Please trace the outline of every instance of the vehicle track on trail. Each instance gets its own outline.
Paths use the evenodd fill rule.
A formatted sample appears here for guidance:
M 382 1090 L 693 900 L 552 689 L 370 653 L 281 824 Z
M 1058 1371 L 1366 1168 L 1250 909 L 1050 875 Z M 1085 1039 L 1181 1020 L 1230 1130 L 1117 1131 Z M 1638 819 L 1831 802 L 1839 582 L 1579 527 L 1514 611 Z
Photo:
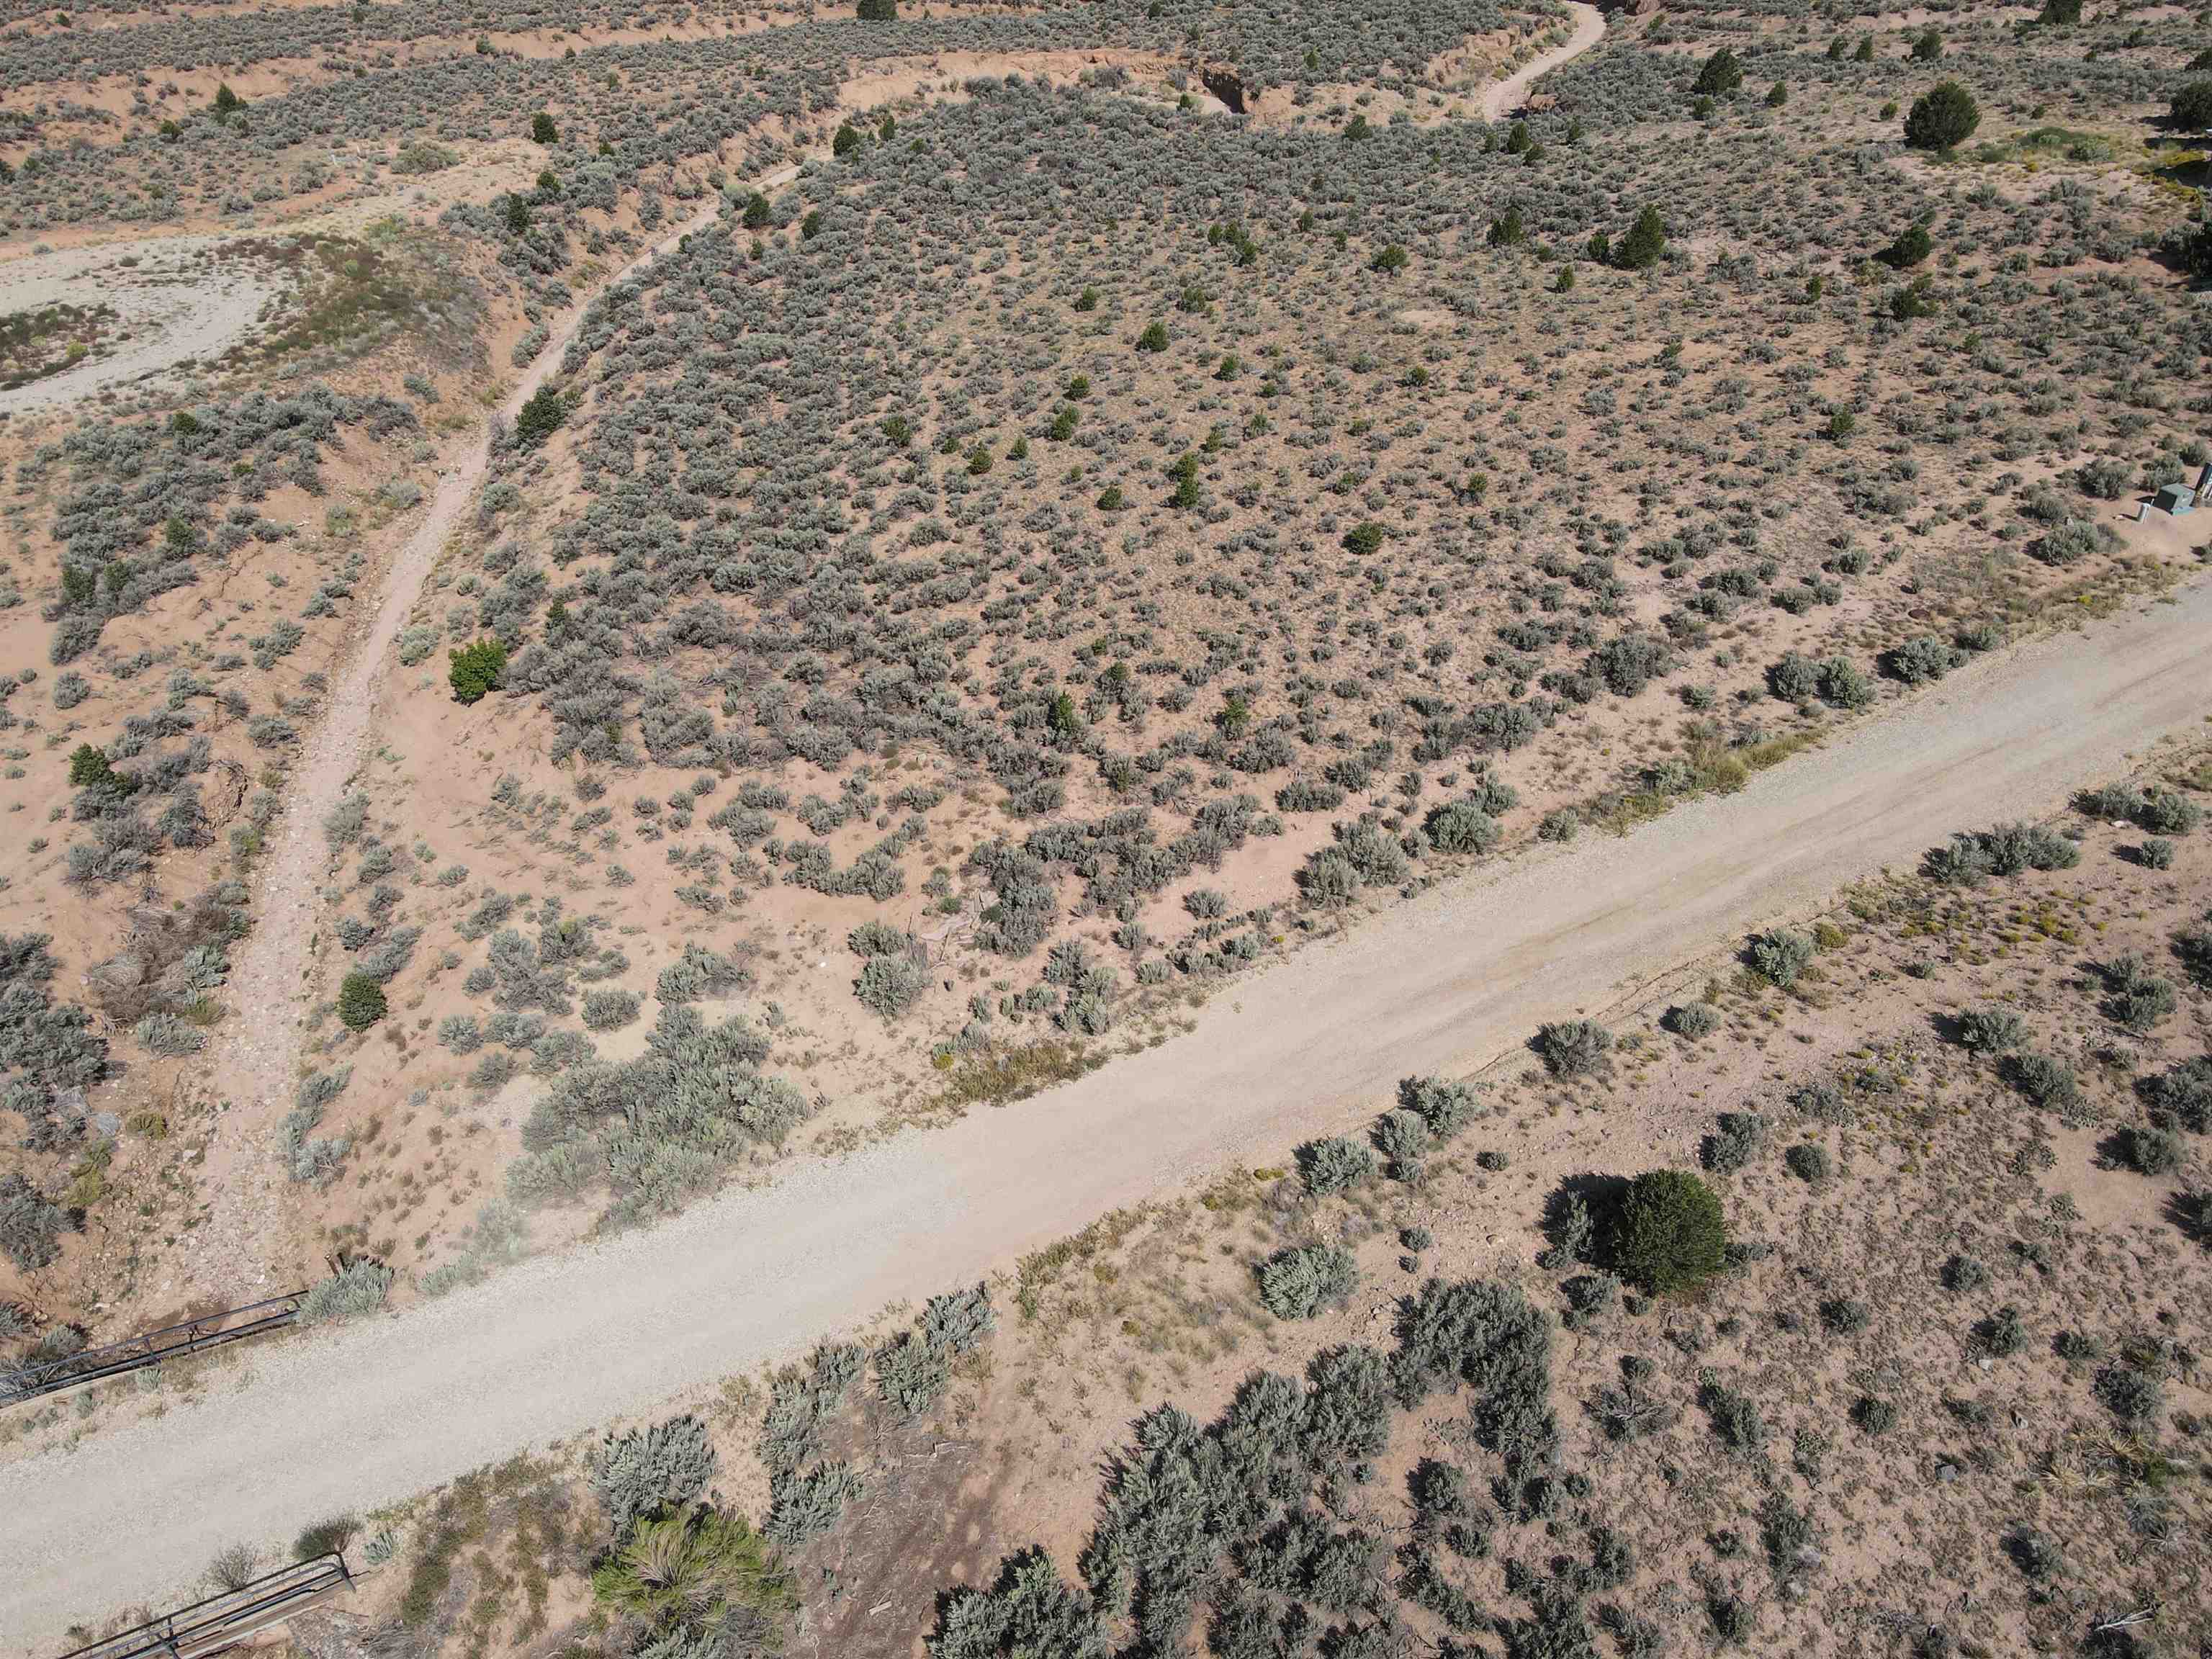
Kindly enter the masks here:
M 1223 988 L 1182 1036 L 1025 1102 L 834 1157 L 796 1160 L 763 1187 L 731 1189 L 668 1223 L 521 1265 L 439 1301 L 246 1356 L 243 1370 L 154 1419 L 107 1427 L 74 1445 L 0 1466 L 0 1624 L 13 1650 L 59 1644 L 65 1627 L 106 1606 L 179 1600 L 223 1543 L 271 1545 L 325 1515 L 391 1504 L 483 1463 L 565 1437 L 857 1327 L 886 1306 L 976 1280 L 1116 1207 L 1188 1190 L 1224 1167 L 1280 1158 L 1306 1136 L 1344 1132 L 1374 1115 L 1404 1074 L 1462 1074 L 1517 1054 L 1540 1021 L 1636 1005 L 1709 965 L 1749 932 L 1818 911 L 1850 882 L 1910 864 L 1954 831 L 2044 811 L 2212 710 L 2212 580 L 1985 658 L 1755 778 L 1734 795 L 1689 801 L 1623 837 L 1590 836 L 1493 862 Z

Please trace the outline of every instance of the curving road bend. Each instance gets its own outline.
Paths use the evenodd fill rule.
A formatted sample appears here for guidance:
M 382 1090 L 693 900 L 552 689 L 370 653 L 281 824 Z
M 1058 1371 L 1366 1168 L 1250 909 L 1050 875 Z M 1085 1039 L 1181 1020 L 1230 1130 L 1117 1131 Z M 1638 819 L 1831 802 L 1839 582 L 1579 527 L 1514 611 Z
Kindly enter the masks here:
M 2212 714 L 2212 582 L 1966 666 L 1927 691 L 1758 777 L 1736 795 L 1689 803 L 1622 839 L 1592 835 L 1458 878 L 1234 985 L 1200 1012 L 1194 1031 L 1043 1096 L 831 1160 L 799 1162 L 764 1188 L 732 1191 L 662 1226 L 524 1266 L 443 1300 L 253 1356 L 242 1379 L 160 1419 L 103 1431 L 76 1449 L 0 1466 L 0 1624 L 9 1651 L 59 1645 L 64 1626 L 124 1603 L 183 1601 L 219 1546 L 240 1538 L 271 1544 L 326 1514 L 394 1502 L 471 1468 L 579 1431 L 722 1376 L 793 1354 L 888 1305 L 974 1279 L 1108 1212 L 1364 1119 L 1408 1073 L 1467 1073 L 1517 1048 L 1540 1020 L 1628 1003 L 1747 932 L 1823 906 L 1842 884 L 1912 861 L 1953 830 L 2045 811 L 2159 738 Z
M 1566 9 L 1573 16 L 1573 30 L 1567 42 L 1535 58 L 1507 79 L 1486 90 L 1483 100 L 1483 118 L 1490 123 L 1498 121 L 1521 106 L 1534 81 L 1594 47 L 1605 33 L 1604 16 L 1598 8 L 1582 0 L 1566 0 Z

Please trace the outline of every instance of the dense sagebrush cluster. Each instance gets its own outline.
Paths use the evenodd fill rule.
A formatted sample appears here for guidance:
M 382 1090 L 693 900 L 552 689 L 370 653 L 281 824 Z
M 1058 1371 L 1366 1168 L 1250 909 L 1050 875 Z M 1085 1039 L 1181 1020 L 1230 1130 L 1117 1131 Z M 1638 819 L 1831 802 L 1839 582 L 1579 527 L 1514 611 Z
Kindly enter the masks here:
M 611 1220 L 641 1220 L 673 1210 L 686 1198 L 708 1188 L 756 1148 L 776 1146 L 810 1114 L 811 1104 L 791 1084 L 762 1073 L 770 1044 L 738 1016 L 710 1026 L 694 1007 L 665 1004 L 640 1058 L 629 1062 L 586 1061 L 565 1071 L 533 1108 L 524 1130 L 525 1155 L 509 1171 L 509 1189 L 528 1201 L 603 1189 L 612 1194 Z
M 26 478 L 40 477 L 57 461 L 68 465 L 75 488 L 61 500 L 53 530 L 63 548 L 61 588 L 48 614 L 56 625 L 49 655 L 57 665 L 73 662 L 94 647 L 109 618 L 138 610 L 155 596 L 195 580 L 198 562 L 263 540 L 283 540 L 295 533 L 291 526 L 263 519 L 253 505 L 283 482 L 319 494 L 324 447 L 342 442 L 341 429 L 356 427 L 377 440 L 414 430 L 416 417 L 409 404 L 379 396 L 355 397 L 314 386 L 291 397 L 255 393 L 233 403 L 176 412 L 164 418 L 87 424 L 26 464 Z M 299 641 L 298 625 L 283 620 L 271 630 L 270 653 L 279 656 Z M 237 505 L 216 525 L 207 521 L 216 508 L 235 495 Z
M 583 509 L 495 550 L 511 689 L 544 702 L 562 753 L 605 765 L 842 769 L 918 745 L 956 772 L 987 771 L 1012 818 L 1050 817 L 1103 791 L 1127 807 L 992 844 L 971 866 L 993 889 L 976 942 L 1018 957 L 1048 939 L 1068 903 L 1063 865 L 1085 881 L 1073 914 L 1111 916 L 1141 984 L 1251 959 L 1274 920 L 1213 918 L 1158 960 L 1133 917 L 1146 896 L 1304 813 L 1358 811 L 1298 872 L 1298 896 L 1322 911 L 1419 881 L 1424 855 L 1486 851 L 1515 794 L 1501 780 L 1431 807 L 1425 768 L 1474 766 L 1524 747 L 1588 705 L 1666 687 L 1703 711 L 1713 693 L 1679 680 L 1717 628 L 1762 605 L 1796 615 L 1833 605 L 1890 562 L 1838 535 L 1816 562 L 1777 558 L 1748 495 L 1719 512 L 1674 500 L 1665 471 L 1700 465 L 1728 490 L 1759 490 L 1808 465 L 1848 518 L 1880 530 L 1928 504 L 1915 465 L 1887 465 L 1869 447 L 1776 445 L 1725 463 L 1730 426 L 1757 405 L 1820 416 L 1763 346 L 1692 391 L 1672 343 L 1640 384 L 1593 362 L 1580 403 L 1620 444 L 1650 526 L 1592 514 L 1549 483 L 1566 456 L 1480 418 L 1447 444 L 1425 422 L 1432 392 L 1481 393 L 1512 377 L 1439 347 L 1340 348 L 1364 244 L 1406 250 L 1424 300 L 1535 340 L 1562 331 L 1497 259 L 1467 253 L 1507 213 L 1523 239 L 1571 246 L 1666 198 L 1674 230 L 1739 248 L 1702 270 L 1671 257 L 1654 274 L 1692 319 L 1754 307 L 1776 328 L 1850 324 L 1860 343 L 1959 373 L 1867 294 L 1808 282 L 1806 255 L 1868 258 L 1852 216 L 1805 213 L 1838 191 L 1888 220 L 1942 214 L 1944 246 L 1990 262 L 1946 307 L 1987 343 L 1978 381 L 1940 411 L 1899 394 L 1863 411 L 1905 441 L 1996 435 L 2002 460 L 2075 444 L 2058 378 L 2025 386 L 1997 362 L 2014 345 L 2118 373 L 2116 320 L 2140 294 L 2121 280 L 2033 277 L 2060 221 L 1990 194 L 1942 198 L 1841 149 L 1784 169 L 1753 116 L 1739 149 L 1713 155 L 1589 141 L 1620 113 L 1569 83 L 1557 111 L 1534 119 L 1542 160 L 1468 123 L 1342 134 L 1204 125 L 1156 105 L 1006 80 L 971 82 L 965 102 L 874 128 L 860 124 L 781 200 L 757 198 L 594 307 L 563 368 Z M 740 849 L 686 848 L 686 856 L 749 881 L 761 867 L 825 894 L 895 897 L 918 813 L 848 866 L 761 806 L 716 814 Z M 1775 694 L 1805 708 L 1862 708 L 1878 690 L 1863 661 L 1787 654 L 1769 676 Z M 1461 607 L 1497 538 L 1528 537 L 1536 500 L 1563 501 L 1565 550 L 1499 574 L 1504 604 Z M 2173 374 L 2202 358 L 2203 320 L 2161 306 L 2129 345 L 2128 373 Z M 1883 665 L 1907 684 L 1933 679 L 2002 633 L 1981 622 L 1901 643 Z M 895 952 L 868 952 L 857 986 L 869 1007 L 898 1018 L 921 979 Z M 1698 743 L 1720 754 L 1766 735 L 1749 714 L 1705 720 Z M 1025 268 L 978 300 L 946 270 L 996 270 L 1019 247 Z M 1868 73 L 1850 60 L 1807 57 L 1802 74 L 1847 91 Z M 1674 762 L 1638 781 L 1656 797 L 1696 787 L 1697 767 Z M 1370 562 L 1400 520 L 1431 529 L 1424 548 Z M 1632 580 L 1663 583 L 1658 626 L 1633 621 Z M 518 446 L 504 500 L 556 467 Z M 1624 46 L 1586 59 L 1591 76 L 1656 61 Z M 1348 426 L 1327 412 L 1349 400 L 1389 412 Z M 969 326 L 1004 330 L 1005 351 L 974 353 Z M 1240 337 L 1266 331 L 1315 343 L 1239 349 Z M 1139 365 L 1156 332 L 1172 380 Z M 1051 1000 L 1065 1030 L 1097 1023 Z M 984 1042 L 980 1010 L 959 1043 Z
M 6 1086 L 0 1103 L 28 1121 L 32 1144 L 40 1146 L 65 1146 L 83 1135 L 85 1126 L 85 1090 L 106 1076 L 109 1060 L 108 1042 L 93 1029 L 91 1017 L 81 1005 L 54 1000 L 52 984 L 58 965 L 44 935 L 0 936 L 0 1079 Z
M 1211 1651 L 1237 1658 L 1298 1649 L 1317 1634 L 1323 1653 L 1397 1652 L 1407 1638 L 1401 1603 L 1428 1610 L 1460 1632 L 1516 1629 L 1516 1615 L 1488 1613 L 1453 1583 L 1450 1556 L 1486 1554 L 1495 1530 L 1543 1516 L 1554 1539 L 1584 1531 L 1601 1570 L 1593 1574 L 1565 1560 L 1522 1584 L 1537 1625 L 1582 1626 L 1585 1594 L 1625 1583 L 1630 1568 L 1618 1540 L 1579 1516 L 1575 1497 L 1589 1486 L 1558 1467 L 1559 1431 L 1550 1404 L 1551 1320 L 1510 1285 L 1431 1280 L 1401 1304 L 1395 1352 L 1337 1346 L 1316 1356 L 1303 1381 L 1262 1370 L 1247 1377 L 1219 1420 L 1202 1425 L 1171 1406 L 1146 1414 L 1109 1478 L 1098 1522 L 1079 1561 L 1084 1589 L 1068 1587 L 1040 1551 L 1008 1558 L 994 1585 L 952 1590 L 943 1600 L 930 1650 L 940 1659 L 1019 1654 L 1181 1653 L 1201 1618 Z M 1412 1539 L 1397 1547 L 1349 1519 L 1354 1495 L 1386 1447 L 1397 1413 L 1419 1408 L 1437 1389 L 1464 1392 L 1472 1439 L 1498 1459 L 1487 1497 L 1461 1467 L 1425 1462 L 1413 1475 L 1417 1520 Z M 1133 1640 L 1122 1648 L 1111 1637 L 1125 1619 Z

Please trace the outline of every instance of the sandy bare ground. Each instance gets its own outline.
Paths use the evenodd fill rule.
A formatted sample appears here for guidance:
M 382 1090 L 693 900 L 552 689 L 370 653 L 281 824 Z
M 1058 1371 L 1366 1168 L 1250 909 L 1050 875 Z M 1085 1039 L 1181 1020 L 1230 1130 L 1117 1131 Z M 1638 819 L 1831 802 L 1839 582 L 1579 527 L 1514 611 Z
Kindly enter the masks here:
M 302 1020 L 315 997 L 312 945 L 330 854 L 320 825 L 344 794 L 358 769 L 398 636 L 463 510 L 483 481 L 489 459 L 489 430 L 441 475 L 428 507 L 384 578 L 366 629 L 349 651 L 347 668 L 327 702 L 328 713 L 309 740 L 261 872 L 257 926 L 237 957 L 228 988 L 246 1017 L 226 1024 L 226 1041 L 212 1060 L 210 1087 L 233 1106 L 219 1123 L 202 1177 L 212 1205 L 209 1222 L 192 1234 L 181 1263 L 188 1289 L 242 1301 L 265 1289 L 285 1177 L 276 1133 L 297 1079 Z M 559 363 L 591 296 L 578 301 L 500 406 L 509 422 Z M 719 198 L 678 227 L 593 292 L 605 292 L 717 218 Z M 796 176 L 795 168 L 765 174 L 761 187 L 772 188 Z
M 256 260 L 216 260 L 222 238 L 178 238 L 106 243 L 33 254 L 0 263 L 0 315 L 64 304 L 111 307 L 118 316 L 109 332 L 131 335 L 111 351 L 90 357 L 78 366 L 0 393 L 0 416 L 62 407 L 115 386 L 152 381 L 188 361 L 210 364 L 253 329 L 266 303 L 284 287 L 279 276 Z
M 1971 665 L 1917 698 L 1759 776 L 1736 796 L 1690 803 L 1623 839 L 1587 836 L 1450 883 L 1237 985 L 1199 1012 L 1194 1031 L 1026 1103 L 829 1160 L 797 1164 L 770 1186 L 731 1192 L 661 1227 L 526 1264 L 446 1299 L 255 1356 L 236 1382 L 79 1445 L 0 1468 L 0 1621 L 11 1649 L 57 1644 L 65 1626 L 127 1602 L 183 1600 L 217 1547 L 238 1538 L 270 1547 L 325 1514 L 391 1503 L 474 1466 L 578 1431 L 724 1375 L 796 1353 L 823 1334 L 999 1268 L 1101 1214 L 1366 1119 L 1402 1075 L 1510 1063 L 1540 1020 L 1636 1006 L 1697 975 L 1749 930 L 1816 909 L 1849 880 L 1909 863 L 1953 830 L 2044 810 L 2212 708 L 2212 582 Z
M 1509 78 L 1486 90 L 1481 113 L 1486 121 L 1496 122 L 1523 104 L 1533 82 L 1595 46 L 1606 31 L 1603 17 L 1597 7 L 1580 0 L 1567 0 L 1567 8 L 1574 15 L 1574 29 L 1567 42 L 1534 58 Z

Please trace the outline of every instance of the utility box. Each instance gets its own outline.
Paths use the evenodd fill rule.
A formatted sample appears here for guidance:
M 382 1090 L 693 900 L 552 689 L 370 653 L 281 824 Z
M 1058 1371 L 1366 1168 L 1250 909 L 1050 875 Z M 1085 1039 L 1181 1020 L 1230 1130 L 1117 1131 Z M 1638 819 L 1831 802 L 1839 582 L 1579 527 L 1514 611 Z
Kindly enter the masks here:
M 2191 486 L 2179 483 L 2169 483 L 2160 488 L 2154 498 L 2154 505 L 2171 516 L 2179 517 L 2192 511 L 2197 501 L 2197 493 Z

